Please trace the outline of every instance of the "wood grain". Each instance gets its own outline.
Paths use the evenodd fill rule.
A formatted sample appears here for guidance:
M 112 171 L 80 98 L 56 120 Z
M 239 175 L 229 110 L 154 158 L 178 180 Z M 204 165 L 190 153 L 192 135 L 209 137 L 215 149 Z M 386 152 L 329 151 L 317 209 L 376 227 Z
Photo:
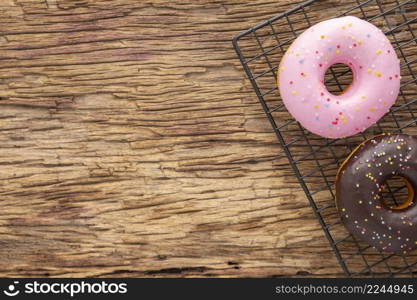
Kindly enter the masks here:
M 243 276 L 343 276 L 342 271 L 269 125 L 231 46 L 231 38 L 239 32 L 295 5 L 294 1 L 230 1 L 36 0 L 2 0 L 0 6 L 0 245 L 0 276 L 116 277 L 135 276 Z M 343 1 L 325 1 L 321 5 L 336 12 Z

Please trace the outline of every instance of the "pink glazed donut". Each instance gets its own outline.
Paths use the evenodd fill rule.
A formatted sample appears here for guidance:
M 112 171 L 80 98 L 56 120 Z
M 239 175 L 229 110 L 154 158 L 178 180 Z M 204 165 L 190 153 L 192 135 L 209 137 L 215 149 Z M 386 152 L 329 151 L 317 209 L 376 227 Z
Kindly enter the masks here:
M 285 54 L 280 64 L 278 72 L 278 85 L 284 104 L 293 117 L 307 129 L 314 133 L 327 138 L 338 138 L 350 136 L 365 130 L 380 119 L 394 103 L 399 93 L 400 81 L 400 63 L 395 51 L 386 36 L 375 26 L 361 19 L 352 16 L 348 16 L 324 21 L 313 26 L 301 34 L 293 43 Z M 340 95 L 333 95 L 326 88 L 324 84 L 324 77 L 328 68 L 337 63 L 342 63 L 352 68 L 353 80 L 350 86 Z

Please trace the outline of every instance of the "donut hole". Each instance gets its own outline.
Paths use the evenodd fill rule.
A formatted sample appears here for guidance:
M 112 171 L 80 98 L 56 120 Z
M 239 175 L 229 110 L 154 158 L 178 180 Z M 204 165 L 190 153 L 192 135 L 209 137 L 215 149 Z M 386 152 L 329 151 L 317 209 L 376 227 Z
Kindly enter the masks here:
M 340 95 L 344 93 L 349 87 L 353 81 L 353 74 L 352 70 L 348 65 L 341 63 L 336 63 L 331 66 L 325 73 L 324 83 L 327 89 L 331 94 L 336 95 Z
M 394 176 L 389 178 L 385 181 L 383 185 L 382 196 L 382 202 L 384 206 L 390 209 L 395 210 L 400 210 L 408 208 L 411 205 L 414 198 L 414 191 L 411 184 L 406 178 L 398 176 Z

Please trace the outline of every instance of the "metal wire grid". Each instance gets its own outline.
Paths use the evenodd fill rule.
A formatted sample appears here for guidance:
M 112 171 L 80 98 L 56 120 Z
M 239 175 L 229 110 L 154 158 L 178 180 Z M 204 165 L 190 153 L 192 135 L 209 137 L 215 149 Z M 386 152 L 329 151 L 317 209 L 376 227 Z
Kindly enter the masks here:
M 383 253 L 355 238 L 343 228 L 335 206 L 335 197 L 334 186 L 337 169 L 349 153 L 361 142 L 381 132 L 403 132 L 416 135 L 417 95 L 409 91 L 417 88 L 417 61 L 417 53 L 412 51 L 417 45 L 417 0 L 400 1 L 396 0 L 383 1 L 379 0 L 354 0 L 349 4 L 347 0 L 343 5 L 350 8 L 337 16 L 329 16 L 326 11 L 320 9 L 323 1 L 309 0 L 286 12 L 278 15 L 236 36 L 232 42 L 242 65 L 287 157 L 296 177 L 305 193 L 322 228 L 345 274 L 350 277 L 392 277 L 399 276 L 414 277 L 417 273 L 417 256 L 415 252 L 406 255 Z M 401 62 L 402 83 L 398 100 L 386 116 L 368 130 L 353 137 L 332 140 L 318 137 L 308 132 L 288 114 L 280 98 L 276 83 L 276 73 L 279 62 L 286 50 L 299 34 L 317 22 L 333 17 L 341 17 L 347 15 L 355 15 L 380 27 L 392 42 Z M 340 81 L 349 71 L 330 68 L 330 78 L 325 82 L 328 86 L 333 84 L 334 91 L 343 91 L 344 87 Z M 403 192 L 404 186 L 394 187 L 388 185 L 387 196 L 397 203 L 396 198 L 399 192 Z

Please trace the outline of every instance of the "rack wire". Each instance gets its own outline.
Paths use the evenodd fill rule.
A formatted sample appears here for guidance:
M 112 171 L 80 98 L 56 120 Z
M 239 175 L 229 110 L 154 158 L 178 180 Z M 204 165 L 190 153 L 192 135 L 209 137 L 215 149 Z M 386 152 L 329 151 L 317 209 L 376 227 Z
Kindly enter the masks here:
M 353 277 L 415 277 L 417 273 L 417 255 L 415 251 L 407 254 L 398 253 L 394 254 L 382 252 L 357 239 L 346 231 L 341 222 L 335 204 L 335 193 L 334 186 L 337 169 L 351 151 L 360 143 L 381 132 L 400 132 L 417 135 L 417 50 L 417 0 L 362 0 L 344 1 L 340 4 L 340 15 L 330 15 L 326 7 L 337 4 L 332 1 L 309 0 L 295 7 L 241 33 L 233 39 L 233 45 L 245 71 L 299 182 L 346 276 Z M 298 35 L 311 26 L 323 20 L 347 15 L 353 15 L 369 21 L 381 29 L 391 41 L 400 59 L 401 69 L 401 85 L 399 97 L 396 103 L 380 121 L 366 131 L 352 137 L 340 139 L 328 139 L 317 136 L 304 129 L 287 111 L 280 98 L 276 82 L 278 64 L 285 52 Z M 326 85 L 330 92 L 339 93 L 345 89 L 350 70 L 336 65 L 330 68 L 326 75 Z M 391 182 L 387 184 L 383 196 L 397 205 L 400 201 L 406 187 Z

